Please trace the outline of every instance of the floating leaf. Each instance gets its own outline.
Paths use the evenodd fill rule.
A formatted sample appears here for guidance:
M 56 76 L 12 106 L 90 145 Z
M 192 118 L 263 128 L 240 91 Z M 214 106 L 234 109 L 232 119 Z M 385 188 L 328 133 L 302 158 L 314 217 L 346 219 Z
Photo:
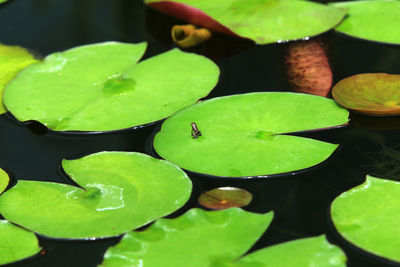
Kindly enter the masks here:
M 0 104 L 0 114 L 5 113 L 6 110 L 2 103 L 3 95 L 3 91 L 6 84 L 10 82 L 14 78 L 16 74 L 29 65 L 37 62 L 37 60 L 25 49 L 21 47 L 17 46 L 9 46 L 0 44 Z
M 372 0 L 364 1 L 351 1 L 334 3 L 333 6 L 348 10 L 348 16 L 342 23 L 335 28 L 336 30 L 345 34 L 359 38 L 375 41 L 393 44 L 400 44 L 400 22 L 399 18 L 400 8 L 400 1 L 396 0 Z
M 219 187 L 221 188 L 216 188 L 202 193 L 198 200 L 201 205 L 208 208 L 217 210 L 221 209 L 225 209 L 235 207 L 243 207 L 249 205 L 253 198 L 251 193 L 243 189 L 232 187 Z
M 296 267 L 303 267 L 307 266 L 318 267 L 346 267 L 346 257 L 340 248 L 331 244 L 327 241 L 325 236 L 319 236 L 308 238 L 300 239 L 293 241 L 287 242 L 262 249 L 248 255 L 240 259 L 237 263 L 232 265 L 236 267 L 289 267 L 287 266 Z
M 25 258 L 30 257 L 40 252 L 41 248 L 39 246 L 38 241 L 34 233 L 28 231 L 16 226 L 9 222 L 4 220 L 0 220 L 0 265 L 5 264 L 11 263 Z
M 172 212 L 183 206 L 190 196 L 191 190 L 191 183 L 186 174 L 177 167 L 165 161 L 156 159 L 140 153 L 116 152 L 103 152 L 94 154 L 75 160 L 63 160 L 62 166 L 66 172 L 81 188 L 69 185 L 45 182 L 19 180 L 15 186 L 0 196 L 0 212 L 5 218 L 26 228 L 43 235 L 56 238 L 86 239 L 90 238 L 114 236 L 135 229 Z
M 123 237 L 120 243 L 106 252 L 102 266 L 116 267 L 141 266 L 148 267 L 157 266 L 186 266 L 189 262 L 192 267 L 210 266 L 267 267 L 307 266 L 322 267 L 345 267 L 346 256 L 339 248 L 328 243 L 323 236 L 298 240 L 277 245 L 260 250 L 240 258 L 257 240 L 269 225 L 273 217 L 273 213 L 263 214 L 255 214 L 234 208 L 226 210 L 209 212 L 197 209 L 192 209 L 182 216 L 173 220 L 160 220 L 143 232 L 130 232 Z
M 192 209 L 183 215 L 175 219 L 162 219 L 157 221 L 146 230 L 142 232 L 131 232 L 126 234 L 118 245 L 109 249 L 106 253 L 102 266 L 116 266 L 120 267 L 141 265 L 142 266 L 186 266 L 189 262 L 191 267 L 214 266 L 213 264 L 221 260 L 228 262 L 234 260 L 246 252 L 256 242 L 272 221 L 273 213 L 261 214 L 250 213 L 237 208 L 218 211 L 206 211 L 199 209 Z
M 209 93 L 217 82 L 219 73 L 218 67 L 209 59 L 195 54 L 185 53 L 175 49 L 136 64 L 146 50 L 146 43 L 134 44 L 128 44 L 112 42 L 82 46 L 68 50 L 64 52 L 51 54 L 42 62 L 31 66 L 22 71 L 6 88 L 4 95 L 4 101 L 6 106 L 16 118 L 22 121 L 37 120 L 53 130 L 60 131 L 107 131 L 128 128 L 153 122 L 169 116 L 184 107 L 195 102 Z
M 275 174 L 296 171 L 313 166 L 327 159 L 336 149 L 337 145 L 311 139 L 287 135 L 288 133 L 333 127 L 347 123 L 348 119 L 348 111 L 340 107 L 332 100 L 317 96 L 303 94 L 270 92 L 243 94 L 211 99 L 191 106 L 175 114 L 164 122 L 160 131 L 156 136 L 154 142 L 155 149 L 160 156 L 190 171 L 224 177 L 243 177 Z M 191 126 L 192 122 L 196 124 L 201 135 L 195 133 Z
M 211 0 L 173 0 L 169 1 L 159 0 L 144 0 L 148 5 L 163 12 L 189 22 L 195 24 L 225 33 L 231 34 L 250 39 L 259 44 L 264 44 L 301 39 L 321 34 L 338 25 L 345 15 L 345 11 L 334 7 L 308 1 L 298 0 L 249 0 L 245 1 L 229 0 L 221 0 L 217 1 Z
M 395 261 L 400 262 L 400 256 L 398 252 L 400 231 L 398 225 L 398 215 L 400 212 L 400 183 L 367 176 L 366 182 L 342 194 L 333 201 L 331 208 L 331 214 L 334 225 L 339 233 L 349 242 L 373 254 Z
M 0 169 L 0 194 L 6 189 L 9 183 L 9 179 L 10 180 L 8 175 L 4 170 Z
M 363 113 L 374 115 L 395 115 L 400 114 L 400 75 L 387 74 L 383 73 L 368 73 L 366 74 L 360 74 L 349 77 L 342 80 L 335 85 L 332 90 L 332 94 L 335 100 L 341 105 L 347 108 Z
M 327 54 L 326 47 L 322 39 L 312 39 L 312 40 L 289 43 L 286 47 L 285 52 L 285 64 L 288 80 L 295 92 L 307 93 L 316 95 L 325 96 L 329 94 L 332 84 L 332 72 Z

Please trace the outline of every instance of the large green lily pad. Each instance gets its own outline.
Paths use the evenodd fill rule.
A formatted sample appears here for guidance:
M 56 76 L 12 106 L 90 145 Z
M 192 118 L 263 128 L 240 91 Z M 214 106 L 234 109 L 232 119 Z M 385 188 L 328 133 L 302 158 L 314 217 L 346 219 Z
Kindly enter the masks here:
M 52 54 L 45 58 L 43 62 L 30 66 L 20 73 L 6 88 L 4 94 L 4 103 L 8 110 L 20 121 L 36 120 L 56 131 L 106 131 L 129 128 L 157 121 L 171 115 L 178 110 L 195 102 L 209 93 L 217 83 L 219 72 L 218 67 L 207 58 L 175 49 L 136 64 L 142 56 L 146 48 L 146 43 L 131 44 L 112 42 L 102 43 L 78 47 L 59 53 Z
M 369 73 L 365 74 L 360 74 L 349 77 L 342 80 L 335 85 L 332 90 L 332 94 L 335 100 L 341 105 L 347 108 L 363 113 L 374 115 L 395 115 L 400 114 L 400 75 L 380 73 Z
M 0 194 L 6 189 L 9 183 L 9 179 L 10 180 L 8 175 L 4 170 L 0 169 Z
M 191 181 L 181 169 L 165 161 L 156 159 L 140 153 L 120 152 L 101 152 L 75 160 L 63 160 L 62 164 L 65 171 L 81 188 L 74 186 L 49 182 L 27 181 L 19 180 L 17 184 L 0 196 L 0 213 L 8 220 L 43 235 L 56 238 L 84 239 L 115 236 L 142 226 L 158 218 L 173 212 L 185 204 L 191 193 Z
M 392 44 L 400 44 L 400 21 L 399 17 L 400 9 L 400 0 L 372 0 L 364 1 L 351 1 L 334 3 L 333 6 L 340 8 L 347 9 L 348 11 L 348 15 L 344 21 L 334 29 L 338 31 L 351 36 L 364 39 Z
M 366 182 L 342 194 L 333 201 L 331 208 L 331 214 L 334 225 L 337 230 L 347 241 L 368 252 L 394 261 L 400 262 L 400 256 L 398 252 L 400 231 L 398 224 L 398 215 L 400 212 L 400 183 L 392 181 L 367 176 Z
M 273 213 L 263 214 L 256 214 L 234 208 L 228 210 L 209 212 L 198 209 L 192 209 L 182 216 L 173 220 L 159 220 L 148 229 L 142 232 L 131 232 L 125 235 L 119 244 L 111 248 L 106 252 L 102 266 L 119 267 L 138 266 L 148 267 L 157 266 L 186 266 L 189 262 L 192 267 L 215 266 L 259 267 L 264 266 L 278 267 L 297 266 L 302 267 L 306 266 L 323 267 L 344 267 L 346 258 L 343 252 L 338 248 L 328 243 L 324 236 L 293 241 L 259 250 L 243 257 L 242 256 L 257 240 L 269 225 L 273 217 Z
M 157 221 L 144 232 L 130 232 L 126 234 L 118 245 L 109 249 L 106 253 L 102 266 L 136 266 L 139 262 L 144 266 L 187 266 L 189 262 L 191 267 L 215 266 L 218 261 L 232 261 L 245 253 L 260 237 L 272 221 L 273 213 L 259 214 L 247 212 L 238 208 L 209 212 L 199 209 L 192 209 L 183 215 L 173 220 L 162 219 Z
M 5 264 L 11 263 L 34 255 L 40 252 L 41 248 L 39 246 L 38 241 L 34 233 L 28 231 L 16 226 L 9 222 L 4 220 L 0 220 L 0 265 Z
M 268 175 L 296 171 L 313 166 L 327 159 L 336 149 L 337 145 L 311 139 L 288 135 L 288 133 L 333 127 L 347 123 L 348 119 L 348 111 L 340 107 L 332 100 L 319 96 L 291 93 L 271 92 L 267 93 L 254 93 L 215 98 L 193 105 L 175 114 L 164 122 L 160 132 L 155 136 L 154 145 L 156 152 L 162 157 L 185 169 L 195 172 L 224 177 L 242 177 Z M 192 136 L 192 121 L 196 124 L 201 135 L 196 138 Z
M 3 91 L 6 84 L 10 82 L 10 80 L 14 78 L 16 74 L 29 65 L 37 62 L 33 55 L 23 48 L 18 46 L 9 46 L 0 44 L 0 114 L 5 113 L 6 110 L 2 103 L 3 95 Z
M 249 0 L 245 1 L 231 0 L 204 0 L 200 1 L 196 0 L 173 0 L 169 1 L 159 0 L 145 0 L 145 2 L 151 6 L 169 14 L 196 24 L 216 30 L 234 34 L 244 38 L 250 39 L 259 44 L 264 44 L 301 39 L 321 34 L 331 29 L 341 22 L 345 15 L 345 11 L 332 6 L 325 5 L 309 1 L 299 0 Z

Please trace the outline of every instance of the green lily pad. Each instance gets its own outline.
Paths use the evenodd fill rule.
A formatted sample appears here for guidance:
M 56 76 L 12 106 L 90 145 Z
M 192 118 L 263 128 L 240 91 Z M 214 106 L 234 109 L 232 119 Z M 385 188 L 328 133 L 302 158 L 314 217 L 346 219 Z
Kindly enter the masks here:
M 352 110 L 362 113 L 373 115 L 396 115 L 400 114 L 400 75 L 380 73 L 369 73 L 365 74 L 360 74 L 349 77 L 342 80 L 335 85 L 332 90 L 332 94 L 335 100 L 341 105 Z
M 278 174 L 300 170 L 313 166 L 327 159 L 336 149 L 337 145 L 311 139 L 288 135 L 289 133 L 333 127 L 347 123 L 348 119 L 348 111 L 340 107 L 332 100 L 319 96 L 291 93 L 267 92 L 269 93 L 253 93 L 216 98 L 195 104 L 175 114 L 164 122 L 160 131 L 154 138 L 154 148 L 159 155 L 185 169 L 195 172 L 224 177 L 243 177 Z M 191 126 L 192 122 L 196 124 L 201 136 Z
M 241 37 L 250 39 L 259 44 L 264 44 L 302 39 L 308 37 L 319 35 L 331 29 L 340 23 L 344 17 L 346 12 L 341 9 L 309 1 L 299 0 L 249 0 L 245 1 L 229 0 L 221 0 L 217 1 L 211 0 L 173 0 L 169 1 L 159 0 L 145 0 L 146 3 L 153 7 L 178 18 L 215 30 L 236 35 Z
M 145 124 L 160 120 L 174 113 L 180 109 L 195 102 L 209 93 L 218 81 L 219 69 L 213 62 L 204 57 L 175 49 L 136 64 L 146 50 L 146 43 L 134 44 L 128 44 L 113 42 L 102 43 L 78 47 L 59 53 L 52 54 L 45 58 L 43 62 L 31 66 L 22 71 L 6 88 L 4 94 L 4 103 L 8 110 L 20 121 L 36 120 L 56 131 L 108 131 L 128 128 Z
M 364 1 L 351 1 L 334 3 L 332 6 L 349 10 L 348 11 L 348 16 L 342 23 L 335 28 L 338 31 L 351 36 L 368 40 L 393 44 L 400 44 L 400 21 L 399 17 L 400 9 L 400 1 L 396 0 L 372 0 Z
M 305 238 L 283 243 L 262 249 L 248 255 L 240 259 L 237 263 L 231 266 L 238 267 L 299 267 L 311 266 L 314 267 L 346 267 L 346 257 L 342 250 L 338 247 L 329 243 L 324 236 L 319 236 L 317 237 Z
M 235 207 L 243 207 L 249 205 L 253 198 L 251 193 L 243 189 L 232 187 L 222 187 L 216 188 L 202 193 L 198 200 L 201 205 L 208 208 L 217 210 L 230 208 Z
M 10 180 L 8 175 L 4 170 L 0 169 L 0 194 L 6 189 L 8 185 Z
M 337 230 L 347 241 L 368 252 L 394 261 L 400 262 L 400 256 L 398 252 L 400 231 L 398 225 L 398 215 L 400 212 L 400 201 L 399 197 L 400 191 L 400 183 L 367 176 L 366 182 L 342 194 L 333 201 L 331 208 L 331 214 L 334 225 Z
M 9 222 L 4 220 L 0 220 L 0 265 L 5 264 L 11 263 L 17 261 L 30 257 L 40 252 L 41 248 L 39 246 L 38 241 L 34 233 L 28 231 L 16 226 Z
M 214 264 L 222 260 L 227 262 L 232 261 L 245 253 L 260 237 L 272 221 L 273 213 L 261 214 L 252 213 L 236 208 L 217 211 L 206 211 L 199 209 L 192 209 L 183 215 L 173 220 L 162 219 L 157 221 L 146 230 L 142 232 L 129 232 L 124 236 L 119 244 L 114 247 L 109 248 L 104 257 L 103 266 L 116 266 L 120 267 L 141 265 L 142 266 L 187 266 L 189 262 L 191 267 L 218 266 Z
M 62 164 L 65 171 L 81 188 L 69 185 L 57 183 L 19 180 L 17 184 L 0 196 L 0 213 L 8 220 L 40 234 L 55 238 L 86 239 L 115 236 L 142 226 L 158 218 L 171 213 L 184 205 L 190 196 L 192 186 L 189 178 L 181 169 L 165 161 L 156 159 L 140 153 L 120 152 L 101 152 L 75 160 L 63 160 Z
M 269 267 L 288 266 L 341 267 L 345 266 L 346 257 L 340 249 L 328 243 L 324 236 L 303 239 L 285 243 L 259 250 L 243 257 L 242 256 L 257 240 L 269 225 L 273 216 L 272 212 L 265 214 L 258 214 L 247 212 L 237 208 L 228 209 L 226 210 L 209 212 L 197 209 L 192 209 L 182 216 L 173 220 L 160 220 L 143 232 L 130 232 L 123 237 L 120 243 L 113 247 L 109 248 L 105 255 L 101 266 L 117 267 L 140 266 L 148 267 L 157 266 L 186 266 L 189 262 L 192 267 L 208 266 Z
M 0 104 L 0 114 L 4 113 L 7 111 L 2 103 L 3 96 L 3 92 L 4 88 L 15 76 L 18 73 L 27 66 L 37 62 L 33 55 L 23 48 L 18 46 L 9 46 L 0 44 Z

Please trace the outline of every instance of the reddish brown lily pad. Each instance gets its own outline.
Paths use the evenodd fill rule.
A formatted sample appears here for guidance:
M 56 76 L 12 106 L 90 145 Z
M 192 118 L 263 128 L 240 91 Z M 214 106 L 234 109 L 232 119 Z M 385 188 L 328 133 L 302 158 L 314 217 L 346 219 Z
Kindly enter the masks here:
M 349 77 L 342 80 L 335 85 L 332 90 L 332 94 L 335 100 L 341 105 L 349 109 L 362 113 L 372 115 L 400 115 L 400 75 L 380 73 L 367 73 L 365 74 L 360 74 Z
M 216 210 L 220 210 L 235 207 L 243 207 L 249 205 L 253 198 L 251 193 L 243 189 L 232 187 L 222 187 L 216 188 L 202 193 L 198 200 L 201 205 L 208 208 Z

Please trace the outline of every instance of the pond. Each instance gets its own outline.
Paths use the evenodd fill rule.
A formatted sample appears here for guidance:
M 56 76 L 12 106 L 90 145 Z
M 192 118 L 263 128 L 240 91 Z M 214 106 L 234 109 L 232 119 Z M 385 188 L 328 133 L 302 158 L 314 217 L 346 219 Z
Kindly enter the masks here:
M 364 182 L 366 174 L 378 177 L 400 180 L 400 117 L 374 117 L 351 113 L 351 122 L 348 126 L 324 131 L 302 133 L 298 135 L 341 145 L 327 161 L 311 169 L 291 175 L 252 180 L 220 179 L 189 173 L 194 186 L 191 198 L 185 206 L 167 218 L 175 218 L 193 207 L 201 207 L 197 200 L 202 192 L 219 187 L 239 187 L 253 194 L 253 201 L 243 209 L 251 212 L 264 213 L 274 210 L 275 217 L 270 227 L 252 249 L 254 250 L 286 241 L 325 234 L 331 243 L 339 245 L 345 252 L 348 259 L 347 266 L 393 266 L 387 262 L 367 254 L 346 242 L 334 231 L 329 214 L 329 207 L 333 200 L 343 192 Z M 0 6 L 0 29 L 1 43 L 26 47 L 39 56 L 65 50 L 75 46 L 112 40 L 135 43 L 146 41 L 148 45 L 145 59 L 175 47 L 170 36 L 171 27 L 182 22 L 146 7 L 141 0 L 34 0 L 14 0 Z M 103 151 L 134 151 L 155 155 L 152 146 L 152 140 L 161 123 L 134 130 L 119 131 L 102 134 L 61 134 L 48 131 L 38 123 L 20 124 L 9 114 L 0 115 L 0 166 L 10 174 L 15 185 L 15 179 L 50 181 L 65 183 L 73 183 L 65 178 L 60 168 L 61 160 L 78 158 L 88 154 Z M 287 77 L 284 59 L 288 48 L 288 44 L 275 44 L 255 46 L 251 42 L 228 36 L 215 34 L 211 40 L 188 51 L 207 56 L 219 66 L 221 74 L 218 84 L 207 98 L 250 92 L 281 91 L 291 91 L 291 85 Z M 379 44 L 356 39 L 331 31 L 320 37 L 325 46 L 330 59 L 333 76 L 333 84 L 354 74 L 379 72 L 400 73 L 400 47 Z M 9 266 L 98 266 L 107 248 L 118 243 L 121 237 L 89 241 L 68 241 L 52 239 L 39 236 L 40 245 L 44 248 L 42 254 Z

